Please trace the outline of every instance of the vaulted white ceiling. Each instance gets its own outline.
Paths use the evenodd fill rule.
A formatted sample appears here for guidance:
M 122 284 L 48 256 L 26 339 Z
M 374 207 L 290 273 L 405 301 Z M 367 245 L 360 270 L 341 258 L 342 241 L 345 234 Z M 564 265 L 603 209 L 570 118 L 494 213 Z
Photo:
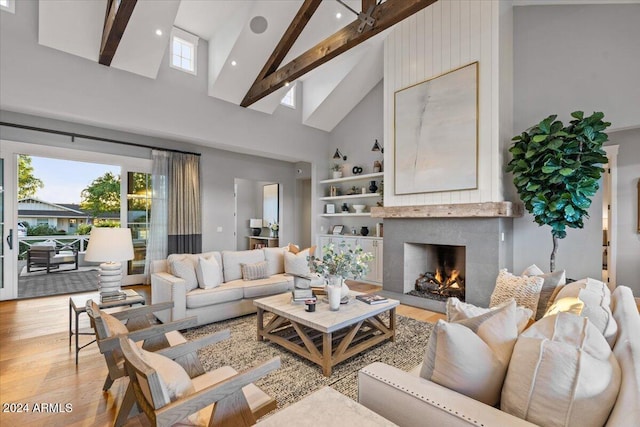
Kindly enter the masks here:
M 303 0 L 139 0 L 136 6 L 112 62 L 112 67 L 152 78 L 156 77 L 168 47 L 171 27 L 175 26 L 208 41 L 207 91 L 209 96 L 239 105 L 300 7 Z M 300 78 L 302 95 L 302 119 L 304 124 L 330 132 L 364 97 L 383 77 L 382 51 L 385 31 Z M 39 44 L 57 49 L 92 60 L 97 63 L 107 0 L 48 0 L 39 2 Z M 283 62 L 285 64 L 354 20 L 356 16 L 336 0 L 324 0 L 318 8 Z M 289 88 L 284 87 L 249 107 L 271 115 L 280 105 L 280 100 Z M 259 15 L 267 20 L 267 29 L 258 35 L 249 28 L 251 20 Z M 344 1 L 355 10 L 361 10 L 361 0 Z M 156 29 L 162 29 L 162 36 L 155 35 Z

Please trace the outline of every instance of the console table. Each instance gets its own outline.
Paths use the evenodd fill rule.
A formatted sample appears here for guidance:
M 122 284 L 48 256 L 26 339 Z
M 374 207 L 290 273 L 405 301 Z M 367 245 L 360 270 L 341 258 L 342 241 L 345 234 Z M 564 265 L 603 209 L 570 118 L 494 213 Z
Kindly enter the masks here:
M 254 249 L 262 247 L 279 247 L 279 237 L 273 237 L 251 236 L 246 236 L 249 240 L 249 250 Z

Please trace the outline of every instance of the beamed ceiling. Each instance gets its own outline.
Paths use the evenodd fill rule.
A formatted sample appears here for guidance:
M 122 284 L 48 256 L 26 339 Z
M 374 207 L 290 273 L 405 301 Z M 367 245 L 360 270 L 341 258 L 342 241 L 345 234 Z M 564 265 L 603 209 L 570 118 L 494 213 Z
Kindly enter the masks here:
M 198 73 L 207 73 L 207 95 L 271 115 L 280 105 L 280 100 L 289 88 L 284 84 L 302 82 L 298 86 L 302 91 L 302 121 L 308 126 L 330 131 L 346 116 L 383 77 L 383 43 L 385 32 L 396 23 L 437 0 L 344 0 L 340 2 L 333 0 L 121 0 L 118 9 L 114 0 L 69 1 L 50 0 L 39 2 L 39 44 L 81 56 L 108 66 L 155 79 L 163 61 L 169 61 L 168 48 L 171 29 L 174 25 L 207 41 L 206 58 L 199 59 Z M 263 16 L 268 24 L 265 32 L 257 33 L 251 29 L 251 20 Z M 155 35 L 157 28 L 162 30 L 162 36 Z

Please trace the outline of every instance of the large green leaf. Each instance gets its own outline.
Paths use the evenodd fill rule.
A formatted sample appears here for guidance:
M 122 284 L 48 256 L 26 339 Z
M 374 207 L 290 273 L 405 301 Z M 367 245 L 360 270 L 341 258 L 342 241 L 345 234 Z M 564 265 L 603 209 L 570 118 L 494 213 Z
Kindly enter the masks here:
M 546 140 L 545 139 L 549 136 L 547 135 L 534 135 L 532 139 L 533 142 L 539 143 Z

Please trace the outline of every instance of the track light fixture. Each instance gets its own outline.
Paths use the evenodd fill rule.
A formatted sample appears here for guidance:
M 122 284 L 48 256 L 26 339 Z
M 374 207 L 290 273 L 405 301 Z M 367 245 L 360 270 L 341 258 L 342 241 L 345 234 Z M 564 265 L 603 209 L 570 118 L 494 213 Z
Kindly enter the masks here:
M 336 149 L 334 156 L 333 154 L 333 159 L 337 159 L 337 160 L 341 159 L 344 161 L 345 161 L 347 160 L 347 156 L 342 154 L 339 149 Z
M 377 139 L 376 139 L 374 144 L 371 150 L 371 151 L 384 153 L 384 149 L 380 144 Z

